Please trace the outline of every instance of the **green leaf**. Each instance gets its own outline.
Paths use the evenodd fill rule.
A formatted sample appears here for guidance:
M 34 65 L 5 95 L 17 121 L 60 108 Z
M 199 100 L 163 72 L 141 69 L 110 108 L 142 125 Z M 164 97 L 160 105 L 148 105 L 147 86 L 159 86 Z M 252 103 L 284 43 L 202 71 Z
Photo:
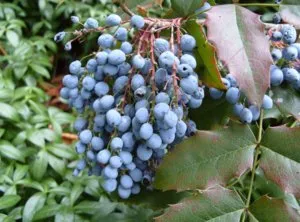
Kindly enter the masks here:
M 245 206 L 238 194 L 233 191 L 220 187 L 216 187 L 209 189 L 196 196 L 187 198 L 175 205 L 171 205 L 162 216 L 156 218 L 155 222 L 188 222 L 193 221 L 202 222 L 206 221 L 215 222 L 222 221 L 239 222 Z
M 80 184 L 75 184 L 72 189 L 70 196 L 70 202 L 72 206 L 75 203 L 82 193 L 84 189 L 83 188 Z
M 279 127 L 269 128 L 265 133 L 262 140 L 261 145 L 262 145 L 261 150 L 262 152 L 259 164 L 259 167 L 263 170 L 266 177 L 268 179 L 275 182 L 277 184 L 286 192 L 294 194 L 296 197 L 300 197 L 300 157 L 299 153 L 300 135 L 300 128 L 288 128 L 284 126 Z
M 251 103 L 254 104 L 261 105 L 263 97 L 270 84 L 270 79 L 269 69 L 271 64 L 273 63 L 269 48 L 269 43 L 264 32 L 264 24 L 260 22 L 260 15 L 256 14 L 245 8 L 233 4 L 231 5 L 221 5 L 212 7 L 207 13 L 206 25 L 208 30 L 207 35 L 209 40 L 216 48 L 218 57 L 228 69 L 231 74 L 236 77 L 239 86 Z
M 15 121 L 19 121 L 19 115 L 14 107 L 12 107 L 12 106 L 5 103 L 0 102 L 0 117 L 1 117 L 11 120 Z
M 39 147 L 44 147 L 45 145 L 44 134 L 38 129 L 32 129 L 27 132 L 27 137 L 30 142 Z
M 16 164 L 16 168 L 14 172 L 13 179 L 15 182 L 20 180 L 27 174 L 28 170 L 28 165 L 26 165 Z
M 218 100 L 214 100 L 208 96 L 206 97 L 205 97 L 202 104 L 200 108 L 196 109 L 191 109 L 189 112 L 189 117 L 196 122 L 197 126 L 197 129 L 204 130 L 210 130 L 223 125 L 226 123 L 231 114 L 232 108 L 233 110 L 232 105 L 227 102 L 224 98 Z
M 33 64 L 35 63 L 28 65 L 30 66 L 32 70 L 41 75 L 47 78 L 50 78 L 50 75 L 48 70 L 42 66 L 38 64 Z
M 194 13 L 196 9 L 200 8 L 203 5 L 204 1 L 202 0 L 171 0 L 172 9 L 174 10 L 176 14 L 182 17 L 190 15 Z
M 183 192 L 167 191 L 163 192 L 158 190 L 149 191 L 151 190 L 143 190 L 143 188 L 139 194 L 139 195 L 132 196 L 132 197 L 125 201 L 125 203 L 130 204 L 134 204 L 139 205 L 150 208 L 154 210 L 162 209 L 167 207 L 168 205 L 177 203 L 182 199 L 191 195 L 187 192 Z
M 0 198 L 0 210 L 1 210 L 15 206 L 21 199 L 22 198 L 18 195 L 5 195 L 1 197 Z
M 46 200 L 46 195 L 43 193 L 39 192 L 37 193 L 36 193 L 28 199 L 24 207 L 23 214 L 23 222 L 31 222 L 36 212 L 41 209 L 44 205 Z
M 297 0 L 283 0 L 280 5 L 279 10 L 282 20 L 287 23 L 294 25 L 298 30 L 300 27 L 300 2 Z
M 197 61 L 201 60 L 204 64 L 205 68 L 205 72 L 201 73 L 200 72 L 200 77 L 204 84 L 210 87 L 218 88 L 221 89 L 225 89 L 225 87 L 222 82 L 220 73 L 218 67 L 216 56 L 215 57 L 216 50 L 208 41 L 203 30 L 203 27 L 195 21 L 193 20 L 189 20 L 184 27 L 188 32 L 190 34 L 196 39 L 196 46 L 195 55 L 197 59 Z M 198 62 L 198 66 L 199 66 L 199 62 Z
M 74 212 L 69 208 L 65 207 L 59 211 L 55 216 L 55 222 L 73 222 L 74 220 Z
M 19 37 L 17 33 L 11 30 L 7 30 L 6 32 L 6 36 L 7 40 L 11 43 L 12 46 L 17 47 L 19 44 Z
M 52 144 L 48 146 L 47 145 L 47 150 L 58 157 L 59 157 L 72 160 L 73 159 L 77 156 L 76 152 L 74 151 L 73 147 L 67 146 L 63 144 Z
M 79 214 L 83 213 L 84 214 L 88 214 L 92 215 L 96 213 L 98 211 L 103 207 L 99 202 L 93 201 L 86 201 L 86 200 L 81 202 L 74 207 L 75 212 Z
M 48 158 L 49 164 L 55 171 L 61 175 L 63 175 L 65 171 L 65 161 L 58 158 L 48 153 Z
M 293 208 L 282 200 L 280 199 L 276 199 L 265 196 L 263 196 L 258 200 L 253 203 L 250 207 L 250 211 L 253 215 L 258 221 L 268 222 L 281 221 L 300 221 L 300 216 L 296 209 Z
M 35 179 L 39 180 L 43 177 L 46 172 L 48 164 L 48 155 L 46 151 L 42 150 L 40 151 L 39 151 L 32 163 L 31 168 L 30 166 L 30 171 L 31 173 Z
M 13 98 L 14 92 L 12 89 L 6 88 L 1 88 L 0 91 L 0 100 L 11 100 Z
M 164 190 L 184 190 L 197 188 L 202 189 L 220 184 L 225 186 L 230 179 L 241 176 L 246 171 L 252 167 L 253 159 L 253 155 L 255 147 L 255 138 L 249 127 L 241 124 L 232 123 L 227 127 L 220 128 L 214 131 L 198 131 L 196 135 L 185 140 L 176 146 L 174 150 L 165 157 L 164 160 L 157 170 L 154 183 L 155 187 Z
M 285 85 L 281 86 L 275 87 L 273 87 L 270 93 L 275 104 L 282 115 L 286 117 L 290 115 L 294 116 L 296 119 L 300 120 L 300 93 L 295 90 L 289 86 Z
M 56 204 L 54 205 L 49 205 L 45 206 L 41 209 L 36 212 L 33 218 L 33 221 L 39 220 L 54 216 L 54 215 L 58 213 L 63 206 L 61 205 Z
M 25 161 L 25 157 L 24 153 L 23 153 L 18 149 L 13 146 L 13 145 L 6 141 L 2 140 L 1 142 L 0 140 L 0 154 L 5 157 L 11 159 L 17 160 L 23 162 Z

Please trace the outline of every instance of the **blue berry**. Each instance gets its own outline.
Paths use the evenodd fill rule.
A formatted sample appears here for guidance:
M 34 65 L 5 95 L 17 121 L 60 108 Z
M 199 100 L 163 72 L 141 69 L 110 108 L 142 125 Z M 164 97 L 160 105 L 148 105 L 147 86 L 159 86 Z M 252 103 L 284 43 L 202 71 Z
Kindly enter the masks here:
M 107 26 L 116 26 L 120 25 L 121 21 L 121 17 L 119 15 L 115 14 L 109 14 L 111 15 L 107 16 L 106 21 L 105 21 Z
M 86 149 L 86 145 L 79 141 L 78 141 L 75 146 L 76 151 L 79 155 L 80 154 L 84 153 Z
M 120 185 L 118 187 L 118 194 L 120 197 L 120 198 L 124 199 L 128 199 L 131 193 L 131 189 L 127 189 Z
M 65 52 L 66 51 L 70 51 L 72 49 L 72 45 L 71 41 L 70 41 L 66 43 L 64 47 Z
M 145 64 L 145 59 L 140 55 L 135 55 L 132 59 L 132 64 L 135 68 L 140 69 L 142 69 Z
M 97 96 L 101 97 L 102 96 L 106 95 L 109 91 L 109 87 L 107 83 L 105 82 L 99 82 L 95 85 L 94 90 Z
M 97 67 L 97 63 L 96 59 L 89 59 L 86 65 L 86 67 L 89 72 L 94 72 L 92 73 L 96 72 Z
M 66 75 L 64 76 L 62 81 L 63 81 L 64 86 L 68 87 L 69 89 L 76 88 L 78 85 L 78 77 L 70 75 Z
M 145 108 L 141 108 L 139 109 L 138 109 L 136 113 L 136 117 L 138 121 L 138 122 L 142 124 L 142 123 L 146 123 L 149 119 L 149 113 L 147 109 Z
M 180 77 L 184 78 L 187 77 L 193 73 L 193 68 L 188 64 L 181 64 L 177 67 L 177 71 Z
M 233 108 L 233 112 L 236 116 L 240 116 L 240 114 L 244 107 L 241 103 L 238 103 L 234 105 Z
M 98 28 L 98 21 L 93 18 L 88 18 L 84 24 L 84 27 L 88 29 L 94 29 Z
M 87 90 L 90 91 L 94 89 L 96 83 L 95 79 L 91 78 L 93 77 L 87 76 L 85 77 L 84 78 L 82 82 L 82 86 Z
M 94 151 L 98 151 L 103 149 L 104 147 L 104 142 L 102 138 L 98 137 L 96 137 L 94 136 L 91 141 L 91 146 Z
M 86 119 L 82 118 L 77 118 L 75 122 L 74 123 L 74 129 L 78 132 L 80 132 L 86 128 L 88 124 L 88 121 Z
M 282 53 L 280 49 L 274 48 L 271 53 L 273 60 L 276 61 L 282 58 Z
M 114 76 L 118 73 L 119 69 L 118 66 L 109 64 L 105 64 L 103 68 L 104 73 L 109 76 Z
M 127 189 L 131 188 L 133 185 L 133 181 L 131 177 L 127 175 L 122 175 L 120 179 L 120 183 L 122 186 L 123 187 Z
M 135 74 L 132 78 L 131 83 L 131 87 L 133 91 L 137 90 L 139 87 L 140 89 L 140 87 L 145 85 L 145 81 L 143 76 L 139 74 Z
M 116 190 L 117 186 L 117 180 L 115 179 L 107 179 L 103 182 L 102 186 L 105 191 L 109 193 L 110 193 Z
M 130 176 L 134 182 L 139 182 L 143 179 L 142 178 L 143 175 L 141 170 L 137 168 L 134 169 L 129 172 L 129 174 Z
M 145 161 L 149 160 L 151 157 L 153 153 L 153 150 L 148 148 L 147 147 L 146 145 L 142 144 L 140 144 L 137 149 L 137 157 L 142 160 Z
M 133 28 L 140 29 L 144 27 L 145 23 L 144 18 L 138 15 L 134 15 L 131 17 L 130 24 Z
M 112 179 L 116 179 L 118 176 L 118 171 L 117 169 L 112 167 L 109 165 L 108 165 L 103 169 L 103 173 L 106 178 Z
M 108 55 L 108 62 L 113 65 L 119 65 L 124 62 L 125 62 L 126 58 L 125 53 L 122 51 L 118 49 L 114 49 L 116 50 L 112 50 Z
M 247 108 L 243 108 L 241 112 L 240 113 L 240 118 L 243 123 L 251 123 L 253 119 L 253 116 L 251 111 Z
M 134 184 L 132 188 L 131 189 L 131 193 L 135 195 L 140 193 L 141 189 L 139 184 Z
M 113 150 L 121 150 L 123 147 L 123 140 L 119 137 L 115 137 L 111 140 L 111 144 L 110 145 Z
M 114 168 L 120 168 L 122 164 L 122 161 L 120 157 L 118 156 L 112 156 L 109 161 L 110 165 Z
M 264 109 L 271 109 L 273 106 L 273 100 L 268 95 L 264 95 L 262 107 Z
M 271 70 L 270 76 L 271 80 L 270 78 L 271 84 L 273 86 L 278 86 L 282 83 L 284 78 L 283 73 L 279 68 L 275 68 Z
M 114 36 L 117 40 L 121 41 L 125 41 L 127 40 L 127 36 L 128 34 L 127 29 L 123 27 L 119 27 L 115 33 Z
M 283 49 L 282 54 L 283 58 L 289 61 L 293 61 L 297 59 L 298 57 L 298 52 L 297 48 L 296 48 L 292 46 L 288 46 L 288 47 Z
M 157 94 L 155 98 L 155 100 L 156 104 L 160 103 L 164 103 L 169 104 L 170 102 L 170 97 L 167 93 L 163 92 L 161 92 Z
M 91 142 L 92 138 L 92 133 L 91 131 L 86 129 L 87 130 L 83 130 L 79 135 L 79 138 L 81 142 L 85 144 L 89 144 Z
M 126 42 L 122 42 L 120 49 L 126 54 L 128 54 L 132 53 L 133 48 L 131 44 L 130 43 L 125 41 Z
M 116 110 L 114 109 L 109 110 L 106 114 L 106 117 L 107 123 L 111 126 L 115 127 L 119 125 L 121 122 L 121 117 L 120 113 Z
M 109 150 L 105 149 L 100 151 L 99 152 L 97 155 L 97 162 L 103 164 L 107 164 L 111 156 L 111 154 Z
M 168 113 L 170 108 L 169 107 L 166 103 L 159 103 L 155 105 L 154 110 L 154 115 L 157 120 L 162 120 L 164 117 L 166 113 Z
M 81 171 L 82 170 L 86 167 L 86 161 L 82 159 L 78 161 L 76 168 Z
M 283 34 L 281 32 L 277 31 L 276 31 L 272 33 L 271 40 L 277 42 L 277 41 L 281 41 L 283 37 Z
M 160 136 L 154 133 L 147 141 L 146 143 L 148 147 L 152 149 L 156 149 L 160 148 L 160 147 L 162 144 L 162 140 Z
M 100 35 L 98 39 L 98 45 L 104 49 L 110 48 L 113 47 L 114 43 L 114 37 L 112 35 L 108 34 L 105 33 L 105 34 Z
M 172 111 L 168 111 L 164 116 L 164 122 L 171 128 L 176 126 L 178 119 L 177 114 Z
M 71 20 L 73 24 L 76 24 L 80 22 L 80 20 L 78 16 L 71 16 Z
M 69 66 L 69 70 L 71 74 L 73 74 L 78 75 L 80 73 L 81 69 L 81 62 L 78 60 L 71 62 Z
M 108 57 L 108 53 L 104 51 L 100 51 L 102 52 L 98 52 L 96 55 L 96 60 L 99 66 L 100 65 L 105 65 L 107 63 Z
M 196 41 L 194 37 L 190 35 L 186 34 L 182 36 L 181 39 L 181 43 L 180 41 L 181 47 L 181 49 L 184 51 L 191 51 L 195 48 L 196 44 Z
M 133 158 L 132 157 L 131 153 L 126 151 L 121 151 L 119 154 L 120 158 L 121 158 L 123 163 L 126 164 L 126 165 L 131 163 Z
M 281 32 L 283 36 L 282 39 L 283 37 L 283 42 L 287 44 L 291 44 L 295 42 L 297 38 L 297 34 L 296 30 L 293 26 L 286 24 L 288 25 L 283 25 L 280 30 L 280 32 Z
M 169 51 L 170 50 L 170 46 L 168 41 L 162 38 L 157 38 L 156 40 L 155 38 L 154 44 L 154 48 L 156 56 L 158 56 L 162 53 L 166 51 Z
M 257 121 L 259 118 L 260 114 L 260 110 L 257 106 L 253 105 L 252 104 L 249 108 L 250 112 L 251 111 L 253 119 L 252 117 L 252 121 Z
M 172 68 L 174 63 L 175 63 L 175 58 L 176 58 L 174 54 L 173 53 L 169 51 L 167 51 L 163 52 L 159 57 L 159 60 L 158 61 L 161 68 Z
M 240 97 L 240 90 L 238 88 L 234 87 L 231 87 L 227 90 L 226 95 L 226 100 L 231 104 L 236 104 L 238 101 Z
M 54 41 L 57 42 L 59 42 L 63 40 L 66 34 L 63 30 L 62 32 L 58 32 L 54 37 Z
M 141 138 L 145 140 L 147 140 L 152 136 L 153 132 L 153 128 L 151 124 L 149 123 L 144 123 L 140 128 L 139 133 Z

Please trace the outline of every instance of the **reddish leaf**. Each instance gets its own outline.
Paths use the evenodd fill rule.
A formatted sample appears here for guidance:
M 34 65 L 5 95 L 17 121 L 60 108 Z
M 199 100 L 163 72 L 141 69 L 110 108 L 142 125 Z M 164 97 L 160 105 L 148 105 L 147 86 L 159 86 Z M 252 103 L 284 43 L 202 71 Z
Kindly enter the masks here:
M 160 189 L 167 190 L 185 190 L 198 188 L 201 189 L 205 189 L 220 184 L 225 186 L 230 179 L 240 176 L 253 165 L 253 156 L 255 145 L 255 138 L 248 126 L 237 124 L 232 124 L 228 127 L 221 128 L 215 131 L 198 131 L 195 136 L 189 138 L 177 145 L 175 149 L 165 157 L 163 162 L 157 170 L 155 180 L 155 186 Z
M 240 87 L 251 102 L 260 105 L 264 94 L 269 86 L 269 70 L 272 60 L 269 49 L 269 43 L 264 33 L 264 25 L 261 23 L 258 15 L 242 7 L 235 5 L 223 5 L 214 7 L 207 13 L 208 15 L 206 25 L 208 29 L 208 38 L 216 47 L 218 56 L 228 68 L 230 72 L 236 77 Z
M 253 203 L 250 207 L 250 211 L 255 218 L 259 221 L 268 222 L 293 222 L 300 221 L 300 216 L 298 212 L 293 208 L 282 200 L 280 199 L 276 199 L 270 198 L 266 196 L 263 196 L 258 200 Z
M 279 11 L 283 21 L 286 21 L 284 22 L 294 25 L 298 30 L 300 27 L 300 4 L 299 0 L 283 0 L 281 4 L 280 3 L 280 7 Z
M 191 197 L 185 199 L 181 202 L 177 204 L 170 206 L 162 216 L 158 217 L 155 221 L 160 222 L 186 222 L 195 221 L 199 222 L 210 221 L 222 221 L 239 222 L 243 211 L 244 205 L 243 201 L 240 198 L 235 192 L 221 187 L 215 187 L 205 191 L 197 196 Z
M 261 143 L 263 147 L 261 147 L 262 153 L 259 166 L 263 169 L 266 177 L 267 178 L 273 181 L 277 184 L 286 192 L 294 194 L 296 197 L 300 197 L 300 156 L 299 152 L 300 136 L 300 128 L 291 129 L 286 127 L 276 127 L 274 128 L 269 128 L 266 132 Z

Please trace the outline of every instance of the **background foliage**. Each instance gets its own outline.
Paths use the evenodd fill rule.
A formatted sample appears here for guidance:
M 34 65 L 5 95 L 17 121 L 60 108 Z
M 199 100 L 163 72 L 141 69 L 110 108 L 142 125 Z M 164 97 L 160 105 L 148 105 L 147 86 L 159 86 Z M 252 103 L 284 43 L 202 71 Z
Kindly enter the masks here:
M 118 9 L 110 1 L 82 0 L 41 0 L 37 1 L 24 0 L 4 1 L 0 3 L 0 194 L 0 221 L 32 221 L 36 220 L 63 221 L 146 221 L 165 212 L 157 221 L 205 221 L 210 220 L 237 221 L 246 216 L 249 221 L 299 221 L 299 161 L 299 131 L 297 127 L 300 103 L 299 94 L 286 86 L 272 89 L 273 97 L 276 107 L 264 114 L 263 122 L 256 126 L 245 126 L 229 121 L 230 107 L 223 101 L 213 101 L 206 99 L 201 110 L 194 111 L 191 115 L 200 129 L 209 131 L 199 131 L 195 137 L 181 144 L 166 158 L 157 175 L 156 188 L 166 191 L 145 192 L 125 202 L 121 202 L 114 196 L 107 196 L 99 185 L 99 178 L 88 176 L 86 171 L 78 178 L 72 177 L 72 169 L 76 164 L 78 157 L 73 148 L 72 125 L 74 118 L 70 110 L 60 103 L 57 94 L 59 88 L 60 75 L 67 72 L 67 61 L 91 51 L 95 46 L 87 41 L 83 44 L 73 45 L 72 54 L 65 54 L 62 45 L 57 46 L 53 41 L 54 34 L 71 26 L 69 19 L 70 15 L 77 15 L 83 20 L 91 16 L 101 21 L 109 13 Z M 203 61 L 203 65 L 200 69 L 206 81 L 217 85 L 223 70 L 219 73 L 215 66 L 208 66 L 208 58 L 214 59 L 214 51 L 194 22 L 185 27 L 201 43 L 205 51 L 197 50 L 199 61 Z M 139 4 L 138 13 L 159 16 L 166 15 L 167 11 L 156 5 L 154 10 L 148 8 L 150 1 L 137 1 L 129 0 L 128 5 L 134 7 Z M 185 5 L 179 1 L 155 1 L 168 7 L 173 3 L 173 8 L 176 13 L 189 14 L 194 8 L 195 1 L 190 1 L 189 7 L 181 8 Z M 262 19 L 267 20 L 278 7 L 263 8 L 251 5 L 249 9 L 264 15 Z M 279 8 L 285 16 L 299 7 L 295 1 L 284 0 L 284 5 Z M 222 1 L 211 1 L 211 3 L 232 3 L 232 0 Z M 279 98 L 284 98 L 285 103 L 276 102 Z M 290 15 L 286 21 L 296 21 Z M 245 4 L 252 1 L 238 1 Z M 168 208 L 167 204 L 175 204 Z

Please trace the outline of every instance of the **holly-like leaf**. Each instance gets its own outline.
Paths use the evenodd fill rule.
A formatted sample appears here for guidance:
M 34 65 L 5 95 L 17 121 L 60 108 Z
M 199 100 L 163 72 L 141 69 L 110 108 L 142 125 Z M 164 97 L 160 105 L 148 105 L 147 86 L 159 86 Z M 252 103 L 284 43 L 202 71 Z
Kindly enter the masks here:
M 218 57 L 236 78 L 241 89 L 245 94 L 251 103 L 260 105 L 264 95 L 270 83 L 269 78 L 270 78 L 269 69 L 272 63 L 272 58 L 269 49 L 269 43 L 264 33 L 264 26 L 260 21 L 260 16 L 242 7 L 235 5 L 222 5 L 211 7 L 213 8 L 206 13 L 208 14 L 206 24 L 208 31 L 208 40 L 211 41 L 216 48 Z
M 253 203 L 250 207 L 250 211 L 253 216 L 257 219 L 257 221 L 269 222 L 280 221 L 300 221 L 300 216 L 296 209 L 293 208 L 282 200 L 280 199 L 271 198 L 266 196 L 263 196 L 258 200 Z
M 171 0 L 171 2 L 172 8 L 177 15 L 182 17 L 190 15 L 194 13 L 196 9 L 200 8 L 203 5 L 204 1 L 205 0 Z
M 205 97 L 202 104 L 200 108 L 191 110 L 189 112 L 189 116 L 192 120 L 196 122 L 197 126 L 197 129 L 204 130 L 210 130 L 225 124 L 226 120 L 230 115 L 232 109 L 232 105 L 227 102 L 224 98 L 217 100 L 215 100 L 207 96 L 208 97 Z
M 155 187 L 164 190 L 185 190 L 198 188 L 203 189 L 220 184 L 225 186 L 229 180 L 235 177 L 238 177 L 251 167 L 253 162 L 253 156 L 255 145 L 255 138 L 252 132 L 248 126 L 235 123 L 231 123 L 229 127 L 224 127 L 214 131 L 198 131 L 195 136 L 189 138 L 176 146 L 174 150 L 165 157 L 163 162 L 157 170 L 155 181 Z
M 283 0 L 280 5 L 280 7 L 279 9 L 282 20 L 285 22 L 294 25 L 298 30 L 300 27 L 300 2 L 297 0 Z
M 199 73 L 201 79 L 207 86 L 221 89 L 225 89 L 225 87 L 222 82 L 221 79 L 221 75 L 218 69 L 218 66 L 215 54 L 216 50 L 215 47 L 208 42 L 204 32 L 202 26 L 194 21 L 195 20 L 190 20 L 185 26 L 185 28 L 188 32 L 190 34 L 196 39 L 196 46 L 195 55 L 198 62 L 199 60 L 203 61 L 205 68 L 205 72 L 201 73 Z
M 278 109 L 284 117 L 291 115 L 295 117 L 296 119 L 300 120 L 300 93 L 295 90 L 289 86 L 283 85 L 284 86 L 273 87 L 271 92 L 273 100 Z
M 155 210 L 160 209 L 162 209 L 166 207 L 170 204 L 174 204 L 178 202 L 185 197 L 191 195 L 187 192 L 181 192 L 169 191 L 163 192 L 156 190 L 151 191 L 147 190 L 143 190 L 137 195 L 133 196 L 126 201 L 126 203 L 132 204 L 136 204 L 145 206 Z
M 191 197 L 185 199 L 181 202 L 177 204 L 170 206 L 162 216 L 157 217 L 155 221 L 160 222 L 186 222 L 195 221 L 199 222 L 210 221 L 222 221 L 239 222 L 244 209 L 244 203 L 240 198 L 238 194 L 233 191 L 220 187 L 215 187 L 205 191 L 197 196 Z
M 300 137 L 300 132 L 299 128 L 288 128 L 284 126 L 279 127 L 269 128 L 265 133 L 261 143 L 262 145 L 261 150 L 262 152 L 259 166 L 264 171 L 266 178 L 270 179 L 280 186 L 286 192 L 294 194 L 296 197 L 300 197 L 300 155 L 299 151 Z

